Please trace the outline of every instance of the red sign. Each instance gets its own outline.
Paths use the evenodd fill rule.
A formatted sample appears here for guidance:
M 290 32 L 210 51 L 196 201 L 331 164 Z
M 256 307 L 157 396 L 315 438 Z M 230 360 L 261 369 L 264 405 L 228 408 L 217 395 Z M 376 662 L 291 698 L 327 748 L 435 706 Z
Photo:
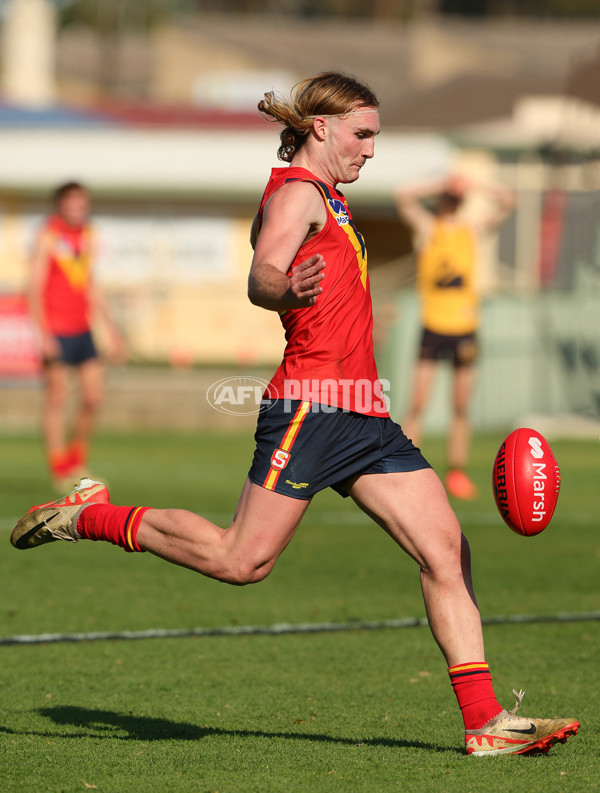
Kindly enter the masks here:
M 0 377 L 29 377 L 38 376 L 40 369 L 40 347 L 36 332 L 30 316 L 26 300 L 22 295 L 0 294 Z

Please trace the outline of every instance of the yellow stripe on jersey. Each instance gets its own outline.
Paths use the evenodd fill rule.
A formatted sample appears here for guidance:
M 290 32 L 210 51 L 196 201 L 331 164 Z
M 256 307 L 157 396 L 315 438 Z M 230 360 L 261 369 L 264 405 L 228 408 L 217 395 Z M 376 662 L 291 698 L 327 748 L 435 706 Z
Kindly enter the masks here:
M 360 279 L 364 289 L 366 290 L 367 280 L 367 253 L 366 248 L 363 243 L 360 242 L 357 235 L 358 233 L 352 224 L 349 223 L 342 226 L 342 228 L 347 234 L 356 252 L 360 273 Z
M 64 238 L 60 233 L 53 230 L 49 231 L 50 249 L 50 254 L 63 273 L 72 288 L 76 290 L 84 290 L 88 286 L 90 279 L 92 262 L 91 257 L 91 232 L 85 228 L 81 234 L 81 250 L 76 252 L 69 241 Z
M 276 469 L 271 468 L 263 484 L 263 487 L 272 491 L 277 482 L 280 472 L 275 470 Z
M 298 408 L 294 417 L 285 435 L 280 448 L 285 451 L 289 451 L 297 435 L 304 418 L 309 410 L 311 405 L 310 401 L 304 401 Z
M 311 406 L 310 401 L 305 401 L 300 404 L 297 410 L 285 433 L 281 444 L 278 448 L 285 452 L 289 452 L 296 438 L 302 423 Z M 263 485 L 267 489 L 273 490 L 278 480 L 281 471 L 271 467 Z
M 325 185 L 315 180 L 314 184 L 320 189 L 324 196 L 327 209 L 336 221 L 337 225 L 346 233 L 356 253 L 358 266 L 360 271 L 360 279 L 364 289 L 366 290 L 367 278 L 367 252 L 363 237 L 356 228 L 349 214 L 345 202 L 338 198 L 331 195 Z

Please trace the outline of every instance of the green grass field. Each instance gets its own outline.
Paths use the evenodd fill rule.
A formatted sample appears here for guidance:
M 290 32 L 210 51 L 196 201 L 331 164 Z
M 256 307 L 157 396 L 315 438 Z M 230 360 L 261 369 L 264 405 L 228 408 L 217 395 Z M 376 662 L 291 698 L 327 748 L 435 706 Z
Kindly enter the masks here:
M 499 698 L 507 708 L 513 706 L 512 687 L 528 692 L 521 711 L 530 716 L 576 716 L 583 724 L 579 735 L 544 756 L 477 759 L 464 756 L 462 724 L 441 656 L 427 628 L 299 635 L 163 639 L 1 646 L 0 791 L 157 791 L 237 793 L 439 791 L 457 793 L 596 791 L 600 788 L 599 622 L 494 625 L 486 628 L 487 653 Z M 11 525 L 31 504 L 51 497 L 36 438 L 2 437 L 0 467 L 0 635 L 183 628 L 422 617 L 424 613 L 416 566 L 349 502 L 328 491 L 315 498 L 295 539 L 266 582 L 247 588 L 228 587 L 145 555 L 133 555 L 107 545 L 58 543 L 30 552 L 17 552 L 8 542 Z M 524 539 L 512 534 L 496 514 L 490 488 L 491 466 L 501 436 L 476 438 L 471 469 L 482 491 L 477 502 L 455 505 L 473 551 L 475 580 L 482 615 L 579 613 L 598 610 L 599 446 L 597 442 L 557 442 L 552 445 L 563 472 L 563 489 L 552 525 L 538 538 Z M 114 502 L 187 507 L 226 525 L 249 464 L 253 443 L 251 436 L 153 435 L 99 438 L 94 448 L 93 469 L 110 481 Z M 430 440 L 423 448 L 434 465 L 442 461 L 442 443 Z

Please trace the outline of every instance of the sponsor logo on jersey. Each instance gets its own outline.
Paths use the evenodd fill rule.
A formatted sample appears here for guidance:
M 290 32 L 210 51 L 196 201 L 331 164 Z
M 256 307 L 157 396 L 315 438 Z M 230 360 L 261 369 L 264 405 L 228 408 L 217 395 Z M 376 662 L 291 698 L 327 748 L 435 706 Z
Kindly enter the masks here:
M 339 226 L 348 224 L 350 221 L 346 208 L 343 202 L 339 199 L 327 198 L 328 204 Z

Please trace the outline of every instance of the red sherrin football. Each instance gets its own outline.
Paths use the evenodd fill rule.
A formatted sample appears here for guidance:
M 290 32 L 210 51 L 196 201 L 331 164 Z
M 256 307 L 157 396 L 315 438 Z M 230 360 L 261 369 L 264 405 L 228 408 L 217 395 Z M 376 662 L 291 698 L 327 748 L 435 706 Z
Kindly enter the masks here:
M 526 536 L 537 535 L 547 527 L 554 512 L 560 488 L 560 470 L 548 443 L 539 432 L 526 428 L 519 428 L 511 433 L 501 445 L 494 462 L 493 471 L 493 490 L 497 507 L 506 524 L 516 533 Z

